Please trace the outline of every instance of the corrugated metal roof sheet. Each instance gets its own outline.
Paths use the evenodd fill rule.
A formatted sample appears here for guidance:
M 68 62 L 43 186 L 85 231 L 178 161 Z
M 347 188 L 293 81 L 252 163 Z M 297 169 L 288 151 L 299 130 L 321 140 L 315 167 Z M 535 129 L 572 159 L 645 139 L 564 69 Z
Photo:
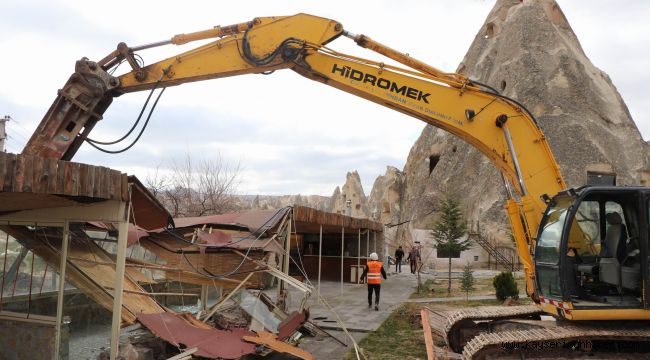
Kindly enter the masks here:
M 176 218 L 174 221 L 176 228 L 183 228 L 206 224 L 210 225 L 227 225 L 244 227 L 250 231 L 255 232 L 262 227 L 269 228 L 273 228 L 281 220 L 286 208 L 276 210 L 265 210 L 226 214 L 197 217 Z
M 212 328 L 205 324 L 199 325 L 197 320 L 192 321 L 184 318 L 182 314 L 174 314 L 166 312 L 155 314 L 138 314 L 138 321 L 152 331 L 155 335 L 176 346 L 184 345 L 188 348 L 196 347 L 199 350 L 193 355 L 216 359 L 238 359 L 245 355 L 255 353 L 255 345 L 244 341 L 242 336 L 255 336 L 255 333 L 248 330 L 235 328 L 230 331 Z

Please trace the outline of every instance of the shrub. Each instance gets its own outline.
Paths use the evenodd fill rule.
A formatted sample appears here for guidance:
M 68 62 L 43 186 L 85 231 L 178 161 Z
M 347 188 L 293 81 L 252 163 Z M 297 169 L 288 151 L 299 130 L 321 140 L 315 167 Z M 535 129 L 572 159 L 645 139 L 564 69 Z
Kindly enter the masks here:
M 511 272 L 503 272 L 493 278 L 493 285 L 496 291 L 496 298 L 502 301 L 509 297 L 514 299 L 518 299 L 519 290 L 517 285 Z

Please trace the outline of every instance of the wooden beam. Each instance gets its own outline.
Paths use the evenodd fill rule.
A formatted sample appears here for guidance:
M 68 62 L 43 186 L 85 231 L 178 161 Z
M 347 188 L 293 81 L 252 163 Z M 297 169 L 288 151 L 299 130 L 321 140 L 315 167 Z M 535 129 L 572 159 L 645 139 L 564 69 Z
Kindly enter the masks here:
M 59 286 L 57 300 L 55 347 L 55 354 L 60 354 L 61 335 L 63 311 L 64 294 L 66 279 L 66 268 L 69 239 L 69 223 L 66 221 L 63 228 L 63 236 L 59 269 Z
M 118 238 L 115 277 L 115 286 L 113 308 L 113 312 L 111 336 L 111 343 L 110 360 L 116 360 L 119 348 L 119 336 L 121 320 L 121 316 L 123 297 L 125 268 L 128 228 L 128 215 L 130 211 L 130 203 L 124 202 L 120 204 L 120 213 L 124 216 L 118 225 Z
M 180 360 L 191 359 L 192 357 L 191 355 L 198 351 L 198 349 L 197 347 L 193 347 L 177 355 L 171 357 L 166 360 Z
M 421 319 L 424 335 L 425 343 L 427 354 L 427 360 L 436 360 L 436 356 L 434 350 L 433 338 L 432 337 L 428 314 L 429 310 L 424 307 L 421 311 Z

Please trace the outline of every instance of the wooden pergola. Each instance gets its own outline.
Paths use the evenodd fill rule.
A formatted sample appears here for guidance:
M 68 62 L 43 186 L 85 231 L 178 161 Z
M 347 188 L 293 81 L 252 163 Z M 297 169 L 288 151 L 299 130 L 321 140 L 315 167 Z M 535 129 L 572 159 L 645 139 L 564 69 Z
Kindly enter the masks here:
M 365 219 L 355 218 L 340 214 L 330 213 L 302 206 L 294 206 L 293 213 L 296 229 L 298 250 L 302 257 L 305 272 L 307 277 L 317 277 L 317 286 L 320 292 L 321 279 L 340 281 L 341 291 L 346 278 L 351 282 L 357 282 L 368 257 L 371 252 L 380 252 L 383 247 L 383 224 Z

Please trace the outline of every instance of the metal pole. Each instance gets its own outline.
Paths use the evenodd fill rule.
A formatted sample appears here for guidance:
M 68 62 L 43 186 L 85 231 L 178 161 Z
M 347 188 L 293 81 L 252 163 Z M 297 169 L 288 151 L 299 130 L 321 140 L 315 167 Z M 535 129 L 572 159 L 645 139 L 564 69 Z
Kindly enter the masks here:
M 318 268 L 318 293 L 320 294 L 321 286 L 321 271 L 322 251 L 322 235 L 323 227 L 324 226 L 320 225 L 319 238 L 319 247 Z M 320 303 L 320 295 L 318 297 Z
M 4 152 L 5 150 L 5 145 L 6 133 L 5 128 L 6 122 L 10 120 L 11 118 L 10 116 L 6 115 L 4 116 L 5 117 L 0 119 L 0 152 Z
M 114 292 L 114 296 L 111 338 L 111 343 L 110 360 L 116 360 L 118 352 L 122 305 L 124 284 L 125 264 L 127 246 L 128 224 L 131 203 L 122 203 L 121 206 L 124 215 L 122 220 L 118 224 L 118 240 L 117 244 L 116 269 Z
M 343 287 L 344 267 L 344 256 L 343 258 L 344 252 L 344 227 L 342 227 L 341 238 L 341 253 L 340 257 L 341 261 L 340 268 L 340 289 L 341 295 L 343 292 Z
M 56 326 L 55 345 L 55 358 L 60 358 L 61 337 L 62 337 L 61 331 L 63 314 L 63 306 L 65 286 L 65 278 L 67 259 L 69 239 L 69 223 L 66 219 L 63 226 L 63 235 L 60 264 L 59 273 L 60 280 L 59 283 L 57 301 Z
M 201 309 L 204 313 L 205 312 L 207 308 L 208 292 L 208 286 L 206 285 L 201 285 L 201 293 L 200 295 Z
M 360 261 L 361 241 L 361 229 L 359 229 L 358 232 L 358 238 L 357 257 L 357 267 L 356 272 L 357 272 L 356 276 L 355 283 L 358 283 L 359 275 L 358 273 L 360 268 Z
M 290 249 L 292 225 L 292 213 L 290 213 L 288 220 L 286 237 L 285 246 L 285 253 L 283 259 L 283 274 L 284 272 L 287 276 L 289 272 Z M 280 279 L 279 296 L 280 296 L 282 291 L 286 289 L 286 282 Z
M 368 258 L 369 254 L 369 246 L 370 234 L 370 230 L 369 228 L 367 232 L 366 247 L 366 253 L 365 255 L 366 259 Z M 367 263 L 367 260 L 366 261 Z

